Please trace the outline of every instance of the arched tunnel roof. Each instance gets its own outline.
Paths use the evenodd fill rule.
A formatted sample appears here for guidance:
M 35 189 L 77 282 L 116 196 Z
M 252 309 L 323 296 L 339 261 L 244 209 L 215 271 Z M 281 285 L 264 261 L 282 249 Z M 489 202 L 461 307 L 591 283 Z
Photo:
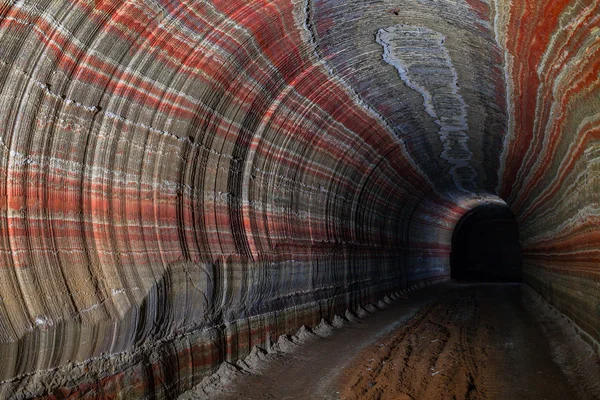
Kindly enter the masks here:
M 463 214 L 481 203 L 507 204 L 519 221 L 524 254 L 524 279 L 595 339 L 600 339 L 598 254 L 600 169 L 600 5 L 598 1 L 450 0 L 301 0 L 193 1 L 141 0 L 115 1 L 11 0 L 0 3 L 0 344 L 9 361 L 0 370 L 0 379 L 19 383 L 34 371 L 71 367 L 105 355 L 144 354 L 155 343 L 168 343 L 171 353 L 202 349 L 203 358 L 181 362 L 200 366 L 192 373 L 176 370 L 191 383 L 209 368 L 265 340 L 265 332 L 283 332 L 377 297 L 396 287 L 448 279 L 451 230 Z M 258 334 L 241 338 L 239 332 L 249 328 Z M 227 346 L 216 345 L 225 336 Z

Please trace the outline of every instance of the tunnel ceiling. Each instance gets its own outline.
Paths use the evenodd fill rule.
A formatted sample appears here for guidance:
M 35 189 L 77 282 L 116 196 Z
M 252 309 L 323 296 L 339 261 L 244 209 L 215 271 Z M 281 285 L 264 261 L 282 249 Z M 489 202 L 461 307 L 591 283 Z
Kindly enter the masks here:
M 189 387 L 222 361 L 232 360 L 279 335 L 368 303 L 396 289 L 448 279 L 451 230 L 465 212 L 483 203 L 509 206 L 520 223 L 524 279 L 577 324 L 591 342 L 600 339 L 599 241 L 600 237 L 600 6 L 598 1 L 450 0 L 97 1 L 12 0 L 0 2 L 0 344 L 7 363 L 0 370 L 3 393 L 43 395 L 53 385 L 40 386 L 54 368 L 71 372 L 57 385 L 72 394 L 118 391 L 135 381 L 132 397 L 155 390 L 167 396 Z M 155 366 L 149 373 L 140 360 Z
M 406 1 L 372 2 L 354 1 L 343 3 L 316 1 L 313 10 L 313 29 L 319 55 L 326 60 L 335 75 L 343 79 L 360 98 L 384 120 L 389 130 L 406 144 L 407 153 L 438 191 L 457 191 L 468 194 L 483 191 L 494 193 L 498 182 L 498 171 L 506 133 L 505 81 L 502 66 L 502 50 L 498 45 L 492 29 L 493 10 L 483 2 L 426 2 Z

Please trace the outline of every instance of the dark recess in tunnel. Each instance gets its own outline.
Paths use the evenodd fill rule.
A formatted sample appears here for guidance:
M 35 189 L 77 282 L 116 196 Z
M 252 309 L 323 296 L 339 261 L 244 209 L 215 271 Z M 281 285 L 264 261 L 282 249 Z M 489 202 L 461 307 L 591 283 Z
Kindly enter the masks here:
M 463 216 L 455 227 L 452 238 L 452 250 L 450 258 L 452 279 L 462 281 L 517 282 L 522 281 L 522 253 L 520 244 L 518 223 L 508 207 L 493 205 L 484 205 L 472 209 Z

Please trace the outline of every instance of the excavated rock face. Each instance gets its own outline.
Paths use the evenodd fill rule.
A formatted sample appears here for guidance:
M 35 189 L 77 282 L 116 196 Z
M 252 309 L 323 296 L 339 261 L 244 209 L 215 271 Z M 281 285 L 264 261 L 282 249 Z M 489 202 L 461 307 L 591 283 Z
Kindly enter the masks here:
M 16 398 L 112 395 L 170 397 L 191 387 L 222 362 L 236 360 L 256 345 L 266 347 L 280 335 L 376 301 L 392 290 L 448 278 L 451 230 L 466 212 L 482 204 L 508 205 L 519 222 L 523 249 L 523 279 L 574 321 L 591 342 L 600 338 L 600 62 L 600 2 L 576 0 L 536 1 L 522 0 L 350 0 L 196 1 L 134 0 L 118 1 L 4 0 L 0 5 L 0 336 L 2 395 Z

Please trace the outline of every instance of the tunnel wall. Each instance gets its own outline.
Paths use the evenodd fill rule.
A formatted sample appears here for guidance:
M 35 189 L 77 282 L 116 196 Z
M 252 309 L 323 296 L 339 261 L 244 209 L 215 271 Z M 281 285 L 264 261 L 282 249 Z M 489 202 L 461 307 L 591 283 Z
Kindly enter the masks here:
M 522 2 L 500 3 L 497 7 L 497 33 L 505 47 L 509 121 L 509 131 L 503 155 L 498 194 L 509 203 L 519 222 L 524 255 L 523 266 L 524 280 L 573 321 L 597 350 L 600 337 L 600 257 L 600 115 L 600 35 L 597 28 L 600 23 L 600 4 L 596 1 L 577 2 L 561 0 L 550 3 Z
M 122 2 L 52 1 L 6 1 L 0 4 L 0 172 L 3 178 L 0 190 L 0 348 L 4 358 L 0 370 L 4 397 L 97 397 L 118 393 L 126 397 L 169 397 L 189 388 L 225 360 L 234 361 L 256 345 L 268 348 L 270 340 L 371 302 L 392 291 L 418 283 L 446 279 L 447 272 L 408 263 L 406 227 L 416 205 L 433 186 L 380 115 L 361 102 L 352 89 L 331 74 L 315 54 L 306 25 L 308 6 L 300 2 Z

